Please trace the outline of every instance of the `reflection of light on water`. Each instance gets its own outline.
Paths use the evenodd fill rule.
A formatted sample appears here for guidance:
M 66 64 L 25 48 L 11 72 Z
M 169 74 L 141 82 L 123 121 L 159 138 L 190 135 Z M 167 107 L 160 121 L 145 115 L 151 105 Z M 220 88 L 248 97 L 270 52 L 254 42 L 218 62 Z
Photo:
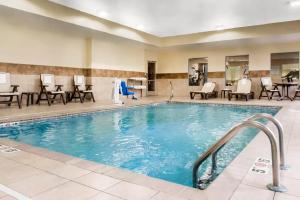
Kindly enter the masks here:
M 120 131 L 121 129 L 119 125 L 119 121 L 121 120 L 121 113 L 120 112 L 116 112 L 115 114 L 114 112 L 113 121 L 113 125 L 115 130 Z
M 145 147 L 146 141 L 142 140 L 138 136 L 134 135 L 130 135 L 123 136 L 125 135 L 121 135 L 115 139 L 111 145 L 112 149 L 110 160 L 114 163 L 115 163 L 115 166 L 121 166 L 125 164 L 123 163 L 129 162 L 133 160 L 137 157 L 144 157 L 145 155 Z

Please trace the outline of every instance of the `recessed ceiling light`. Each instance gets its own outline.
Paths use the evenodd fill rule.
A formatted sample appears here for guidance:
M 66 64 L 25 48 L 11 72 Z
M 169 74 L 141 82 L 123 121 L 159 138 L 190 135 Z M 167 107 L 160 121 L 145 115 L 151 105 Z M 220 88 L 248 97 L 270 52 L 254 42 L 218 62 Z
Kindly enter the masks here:
M 288 4 L 293 7 L 300 6 L 300 1 L 298 0 L 294 0 L 296 1 L 289 1 Z
M 102 18 L 107 18 L 108 17 L 108 13 L 105 11 L 97 11 L 97 16 L 101 17 Z

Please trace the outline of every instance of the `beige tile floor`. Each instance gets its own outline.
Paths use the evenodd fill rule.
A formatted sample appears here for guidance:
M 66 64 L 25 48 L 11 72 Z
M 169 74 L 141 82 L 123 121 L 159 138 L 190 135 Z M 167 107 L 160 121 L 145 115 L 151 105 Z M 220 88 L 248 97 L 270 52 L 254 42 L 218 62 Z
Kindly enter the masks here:
M 117 200 L 121 199 L 136 200 L 150 199 L 157 200 L 231 199 L 238 200 L 250 199 L 267 200 L 271 199 L 280 200 L 287 200 L 300 199 L 300 163 L 299 159 L 300 147 L 300 123 L 296 123 L 300 120 L 300 101 L 291 102 L 287 101 L 280 102 L 276 101 L 254 100 L 248 102 L 236 101 L 230 102 L 222 99 L 202 100 L 190 100 L 186 98 L 173 98 L 174 101 L 201 103 L 213 103 L 259 105 L 270 105 L 283 106 L 276 116 L 283 124 L 285 131 L 284 139 L 286 147 L 287 161 L 291 168 L 287 171 L 281 171 L 281 181 L 289 190 L 285 193 L 275 193 L 266 189 L 265 185 L 271 182 L 272 175 L 258 175 L 248 171 L 258 156 L 270 158 L 270 149 L 268 141 L 263 134 L 258 134 L 251 142 L 211 185 L 206 190 L 202 191 L 138 174 L 125 170 L 116 168 L 54 152 L 5 139 L 0 139 L 0 144 L 17 147 L 20 151 L 12 153 L 0 153 L 0 183 L 32 199 L 44 199 L 63 200 L 70 199 Z M 94 103 L 72 103 L 65 105 L 54 105 L 50 107 L 46 105 L 24 107 L 20 110 L 15 107 L 9 108 L 4 106 L 0 107 L 0 122 L 15 121 L 48 116 L 54 116 L 69 113 L 74 113 L 117 108 L 110 101 Z M 166 101 L 168 97 L 152 97 L 135 101 L 127 100 L 125 106 L 131 106 Z M 15 199 L 0 191 L 0 199 Z M 273 126 L 269 125 L 272 130 L 276 131 Z

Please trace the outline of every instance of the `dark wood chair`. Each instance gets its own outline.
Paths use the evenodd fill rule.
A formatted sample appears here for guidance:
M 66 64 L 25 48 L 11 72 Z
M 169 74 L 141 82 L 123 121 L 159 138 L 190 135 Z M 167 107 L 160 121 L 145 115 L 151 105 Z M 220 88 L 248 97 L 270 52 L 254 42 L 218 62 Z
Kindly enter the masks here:
M 293 100 L 294 100 L 298 97 L 300 97 L 300 85 L 298 85 L 298 87 L 295 91 L 295 96 L 294 94 Z
M 95 101 L 93 93 L 92 88 L 93 85 L 89 84 L 86 84 L 85 76 L 81 75 L 74 75 L 74 90 L 72 95 L 72 99 L 76 99 L 79 98 L 81 103 L 83 103 L 88 95 L 90 95 L 91 99 L 92 99 L 94 103 Z
M 279 90 L 277 85 L 273 85 L 272 82 L 272 81 L 271 77 L 261 77 L 261 85 L 262 89 L 259 96 L 259 99 L 261 99 L 261 97 L 267 97 L 269 101 L 270 100 L 273 98 L 274 94 L 278 94 L 275 96 L 281 98 L 281 94 Z
M 1 101 L 0 100 L 0 104 L 6 104 L 9 106 L 11 106 L 11 104 L 16 102 L 17 103 L 19 108 L 21 108 L 22 107 L 20 99 L 20 94 L 18 91 L 18 89 L 19 85 L 11 85 L 11 83 L 10 74 L 5 72 L 0 72 L 0 97 L 5 99 Z M 16 101 L 13 101 L 13 98 L 16 97 Z
M 37 103 L 40 104 L 40 101 L 45 100 L 47 100 L 49 107 L 54 101 L 58 101 L 60 100 L 64 103 L 62 104 L 66 104 L 65 97 L 64 98 L 65 93 L 62 89 L 63 85 L 57 85 L 55 84 L 54 75 L 52 74 L 41 74 L 41 87 Z M 56 98 L 57 96 L 61 98 L 58 99 Z M 45 96 L 43 99 L 43 95 Z

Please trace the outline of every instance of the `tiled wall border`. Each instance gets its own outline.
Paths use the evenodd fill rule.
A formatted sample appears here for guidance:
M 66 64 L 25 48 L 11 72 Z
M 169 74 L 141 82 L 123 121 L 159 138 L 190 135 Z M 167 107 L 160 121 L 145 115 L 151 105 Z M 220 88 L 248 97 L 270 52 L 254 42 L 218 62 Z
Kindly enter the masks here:
M 221 71 L 219 72 L 208 72 L 208 78 L 224 78 L 225 76 L 225 72 Z
M 146 73 L 144 72 L 127 71 L 121 70 L 117 70 L 99 69 L 90 69 L 90 74 L 88 74 L 88 76 L 93 77 L 117 77 L 121 78 L 138 77 L 146 77 Z
M 137 77 L 143 77 L 147 74 L 144 72 L 129 71 L 119 70 L 97 69 L 86 68 L 66 67 L 58 66 L 36 65 L 24 64 L 6 63 L 0 62 L 0 71 L 9 72 L 7 73 L 22 75 L 39 75 L 43 73 L 49 73 L 57 75 L 70 76 L 72 76 L 78 74 L 82 74 L 89 77 L 118 77 L 122 78 Z
M 159 73 L 161 74 L 156 74 L 156 78 L 159 79 L 184 79 L 188 78 L 188 73 Z M 266 76 L 270 76 L 270 70 L 252 70 L 254 71 L 249 71 L 251 79 L 252 78 L 256 78 Z M 208 72 L 208 78 L 225 78 L 225 72 L 223 71 L 219 71 L 221 72 Z
M 51 73 L 57 75 L 72 76 L 76 74 L 82 74 L 89 77 L 118 77 L 122 78 L 137 77 L 145 77 L 147 73 L 143 72 L 130 71 L 120 70 L 98 69 L 69 67 L 56 66 L 38 65 L 22 64 L 8 63 L 0 62 L 0 71 L 7 72 L 12 74 L 27 75 L 38 75 L 44 73 Z M 157 79 L 188 79 L 188 73 L 159 73 L 155 75 Z M 250 72 L 250 77 L 257 78 L 255 77 L 270 76 L 270 70 L 254 70 Z M 218 72 L 208 72 L 208 78 L 225 78 L 225 72 L 220 71 Z
M 160 73 L 156 74 L 156 79 L 187 79 L 188 77 L 188 73 Z
M 259 77 L 270 76 L 270 70 L 258 70 L 254 71 L 249 71 L 249 73 L 250 77 L 259 78 Z

